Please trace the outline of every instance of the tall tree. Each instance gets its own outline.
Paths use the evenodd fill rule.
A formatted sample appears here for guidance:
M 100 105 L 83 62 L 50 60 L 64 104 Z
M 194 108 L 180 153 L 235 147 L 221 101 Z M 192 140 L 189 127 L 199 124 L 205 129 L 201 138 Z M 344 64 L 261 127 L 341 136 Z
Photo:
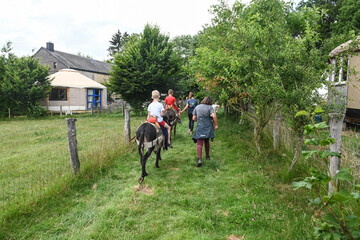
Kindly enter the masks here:
M 195 56 L 196 52 L 196 48 L 198 43 L 198 35 L 193 36 L 189 35 L 180 35 L 171 40 L 174 45 L 174 50 L 180 58 L 181 62 L 180 63 L 182 66 L 179 72 L 179 79 L 178 83 L 176 87 L 177 91 L 184 95 L 186 93 L 190 91 L 194 92 L 198 92 L 198 85 L 195 80 L 192 74 L 189 74 L 186 70 L 188 66 L 191 57 Z
M 333 24 L 337 22 L 338 20 L 339 9 L 340 9 L 344 0 L 302 0 L 299 4 L 297 8 L 299 10 L 304 7 L 308 7 L 312 8 L 315 7 L 322 10 L 324 13 L 319 23 L 320 26 L 318 31 L 320 35 L 319 36 L 321 41 L 323 41 L 330 38 L 332 34 Z
M 317 39 L 317 35 L 312 26 L 316 25 L 316 20 L 301 23 L 303 30 L 294 38 L 292 28 L 288 24 L 289 5 L 280 0 L 255 0 L 248 6 L 236 3 L 230 8 L 223 2 L 213 7 L 213 14 L 212 25 L 205 29 L 200 41 L 200 47 L 191 63 L 193 72 L 198 76 L 199 84 L 205 87 L 207 92 L 215 92 L 228 99 L 228 103 L 235 108 L 239 109 L 252 120 L 254 127 L 254 141 L 260 153 L 259 137 L 261 132 L 276 111 L 275 103 L 282 104 L 285 108 L 287 104 L 299 107 L 306 105 L 302 101 L 310 98 L 312 93 L 319 85 L 323 71 L 321 64 L 323 60 L 319 51 L 315 50 L 315 43 Z M 310 11 L 293 17 L 299 22 L 296 18 L 314 14 Z
M 342 4 L 338 12 L 337 20 L 339 20 L 337 22 L 333 24 L 333 28 L 337 34 L 341 34 L 346 33 L 350 31 L 354 31 L 357 35 L 360 34 L 360 1 L 356 0 L 343 0 Z
M 155 89 L 166 93 L 169 87 L 174 86 L 179 68 L 180 61 L 173 48 L 173 44 L 169 42 L 169 37 L 161 33 L 159 27 L 147 24 L 137 40 L 128 42 L 122 52 L 115 56 L 113 68 L 109 82 L 109 87 L 112 92 L 120 94 L 123 99 L 130 103 L 131 106 L 137 110 L 141 110 L 144 102 L 151 100 L 151 91 Z
M 113 58 L 115 55 L 123 50 L 126 43 L 129 40 L 130 36 L 126 31 L 124 34 L 122 34 L 119 29 L 112 37 L 113 38 L 109 41 L 110 45 L 108 49 L 107 49 L 109 53 L 109 56 Z

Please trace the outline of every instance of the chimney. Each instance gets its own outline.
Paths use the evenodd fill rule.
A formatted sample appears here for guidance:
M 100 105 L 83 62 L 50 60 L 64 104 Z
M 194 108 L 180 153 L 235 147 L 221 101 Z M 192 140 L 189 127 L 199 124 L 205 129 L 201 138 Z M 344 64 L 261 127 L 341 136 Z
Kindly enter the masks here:
M 54 43 L 50 42 L 47 42 L 46 45 L 46 49 L 52 52 L 54 52 Z

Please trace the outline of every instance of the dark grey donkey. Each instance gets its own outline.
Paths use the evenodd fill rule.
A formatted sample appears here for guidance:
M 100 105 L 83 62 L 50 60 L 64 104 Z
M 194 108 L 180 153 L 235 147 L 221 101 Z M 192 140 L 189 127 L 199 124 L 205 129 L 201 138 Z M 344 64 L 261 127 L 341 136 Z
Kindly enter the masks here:
M 144 179 L 148 174 L 146 171 L 146 164 L 147 160 L 153 151 L 156 153 L 156 161 L 155 166 L 159 169 L 159 160 L 161 160 L 161 156 L 160 154 L 164 139 L 161 129 L 157 129 L 156 125 L 149 123 L 142 123 L 136 131 L 136 140 L 138 145 L 138 149 L 140 156 L 140 161 L 142 168 L 142 172 L 141 176 L 138 181 L 142 183 Z M 147 150 L 145 154 L 144 155 L 144 150 Z
M 174 138 L 176 134 L 176 125 L 177 123 L 182 124 L 182 122 L 179 116 L 175 110 L 171 108 L 169 108 L 165 110 L 163 116 L 165 122 L 171 127 L 171 131 L 174 131 Z M 170 138 L 171 141 L 171 136 L 169 136 Z

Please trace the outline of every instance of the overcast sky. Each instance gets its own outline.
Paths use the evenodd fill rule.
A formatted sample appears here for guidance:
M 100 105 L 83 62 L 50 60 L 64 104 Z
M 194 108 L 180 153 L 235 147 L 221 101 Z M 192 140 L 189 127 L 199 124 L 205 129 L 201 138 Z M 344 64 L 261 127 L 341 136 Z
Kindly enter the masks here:
M 202 29 L 203 25 L 210 22 L 211 15 L 208 11 L 211 5 L 216 4 L 218 0 L 64 0 L 60 1 L 38 0 L 8 0 L 2 2 L 0 16 L 0 48 L 8 41 L 12 42 L 13 51 L 17 56 L 32 55 L 41 47 L 45 47 L 47 42 L 53 42 L 55 50 L 75 54 L 79 52 L 99 60 L 108 59 L 107 52 L 112 35 L 116 33 L 118 29 L 123 33 L 140 33 L 147 23 L 158 25 L 162 33 L 168 34 L 172 38 L 176 36 L 188 34 L 193 35 Z M 233 4 L 236 0 L 228 0 L 228 4 Z M 242 2 L 249 2 L 249 0 L 242 0 Z

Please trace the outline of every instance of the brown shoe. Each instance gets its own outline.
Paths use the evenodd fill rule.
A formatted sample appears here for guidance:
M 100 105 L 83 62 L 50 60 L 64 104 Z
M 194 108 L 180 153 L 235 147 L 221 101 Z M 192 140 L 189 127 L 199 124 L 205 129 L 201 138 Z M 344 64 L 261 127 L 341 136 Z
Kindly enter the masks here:
M 172 148 L 174 147 L 170 144 L 168 144 L 169 149 L 170 148 Z

